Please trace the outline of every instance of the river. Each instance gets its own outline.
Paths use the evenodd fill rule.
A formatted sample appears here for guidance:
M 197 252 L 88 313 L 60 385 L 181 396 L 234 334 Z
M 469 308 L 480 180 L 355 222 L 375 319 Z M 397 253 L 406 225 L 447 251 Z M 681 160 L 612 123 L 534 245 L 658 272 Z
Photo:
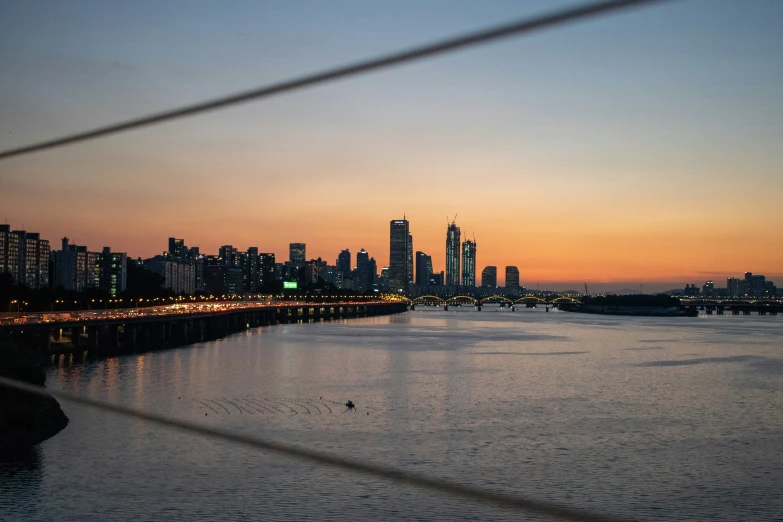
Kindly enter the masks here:
M 490 489 L 640 520 L 783 520 L 783 320 L 776 316 L 703 316 L 696 318 L 647 318 L 613 317 L 487 307 L 484 311 L 423 309 L 399 315 L 326 323 L 277 325 L 190 347 L 91 361 L 56 360 L 49 371 L 46 385 L 161 414 Z M 517 512 L 259 452 L 64 403 L 71 425 L 34 451 L 0 463 L 0 518 L 4 521 L 319 520 L 519 520 Z M 349 398 L 357 405 L 356 413 L 342 411 Z

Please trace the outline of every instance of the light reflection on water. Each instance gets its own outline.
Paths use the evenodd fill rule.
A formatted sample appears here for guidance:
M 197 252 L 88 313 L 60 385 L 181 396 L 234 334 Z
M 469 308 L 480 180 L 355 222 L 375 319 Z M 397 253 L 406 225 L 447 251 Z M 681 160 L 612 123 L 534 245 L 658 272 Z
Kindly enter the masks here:
M 715 316 L 690 319 L 624 318 L 488 309 L 479 313 L 464 308 L 454 311 L 423 310 L 396 316 L 318 324 L 278 325 L 191 347 L 81 363 L 63 358 L 49 371 L 48 385 L 152 411 L 462 482 L 639 519 L 704 520 L 770 520 L 783 513 L 783 342 L 783 322 L 776 317 Z M 511 512 L 254 452 L 63 404 L 72 424 L 29 457 L 0 463 L 0 510 L 3 520 L 276 520 L 519 519 Z M 358 413 L 341 413 L 348 398 L 358 405 Z

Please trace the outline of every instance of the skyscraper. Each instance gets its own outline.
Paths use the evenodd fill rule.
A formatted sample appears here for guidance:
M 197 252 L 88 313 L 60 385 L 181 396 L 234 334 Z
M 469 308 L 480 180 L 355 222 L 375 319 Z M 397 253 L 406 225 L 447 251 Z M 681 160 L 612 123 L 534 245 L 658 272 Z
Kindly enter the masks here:
M 519 269 L 515 266 L 506 266 L 505 271 L 505 288 L 517 288 L 520 286 Z
M 410 257 L 408 249 L 411 241 L 409 231 L 409 223 L 406 219 L 390 221 L 390 250 L 389 273 L 389 280 L 390 290 L 393 292 L 406 291 L 408 284 L 410 271 L 409 267 Z
M 486 266 L 482 271 L 482 277 L 481 286 L 493 288 L 497 287 L 497 266 Z
M 413 241 L 412 236 L 409 232 L 408 239 L 408 249 L 407 253 L 408 257 L 408 283 L 409 285 L 414 283 L 414 266 L 413 245 Z
M 289 248 L 289 263 L 293 266 L 295 271 L 304 266 L 305 261 L 306 257 L 306 243 L 290 243 Z
M 460 229 L 453 220 L 452 223 L 448 225 L 446 241 L 446 266 L 445 275 L 446 279 L 445 286 L 459 286 L 460 282 L 460 240 L 461 236 Z
M 372 289 L 372 286 L 374 277 L 370 272 L 371 268 L 369 255 L 366 250 L 362 248 L 357 254 L 356 258 L 357 270 L 357 275 L 355 283 L 356 290 L 363 292 Z
M 339 272 L 341 272 L 344 279 L 350 276 L 352 268 L 351 267 L 351 254 L 349 249 L 344 249 L 339 253 L 336 261 L 336 265 Z
M 462 286 L 475 287 L 476 285 L 476 242 L 471 240 L 466 240 L 462 245 Z
M 261 278 L 260 282 L 262 286 L 268 288 L 276 279 L 276 274 L 275 265 L 276 265 L 274 253 L 259 253 L 259 262 L 261 273 Z
M 260 259 L 257 247 L 249 247 L 245 256 L 244 271 L 244 275 L 243 279 L 244 283 L 244 290 L 251 292 L 256 292 L 260 289 L 261 283 L 261 272 Z
M 416 252 L 416 275 L 415 284 L 421 287 L 425 287 L 429 286 L 432 273 L 432 265 L 431 256 L 428 255 L 420 251 Z
M 171 260 L 178 262 L 186 262 L 187 258 L 188 250 L 184 243 L 184 239 L 178 239 L 171 237 L 168 240 L 168 254 Z

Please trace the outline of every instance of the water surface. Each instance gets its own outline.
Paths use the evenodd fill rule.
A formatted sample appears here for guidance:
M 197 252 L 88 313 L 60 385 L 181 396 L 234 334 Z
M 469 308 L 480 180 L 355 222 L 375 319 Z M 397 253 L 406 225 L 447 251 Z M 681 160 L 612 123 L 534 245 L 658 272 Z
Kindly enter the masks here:
M 489 307 L 479 313 L 466 308 L 445 312 L 429 308 L 399 315 L 328 323 L 271 326 L 190 347 L 86 362 L 60 360 L 49 370 L 48 386 L 193 421 L 478 486 L 642 520 L 781 520 L 783 497 L 783 320 L 772 316 L 707 316 L 696 318 L 623 318 Z M 0 465 L 0 519 L 5 520 L 453 520 L 519 520 L 511 511 L 261 453 L 63 403 L 71 422 L 66 430 L 28 454 Z M 357 413 L 342 413 L 349 398 L 358 405 Z

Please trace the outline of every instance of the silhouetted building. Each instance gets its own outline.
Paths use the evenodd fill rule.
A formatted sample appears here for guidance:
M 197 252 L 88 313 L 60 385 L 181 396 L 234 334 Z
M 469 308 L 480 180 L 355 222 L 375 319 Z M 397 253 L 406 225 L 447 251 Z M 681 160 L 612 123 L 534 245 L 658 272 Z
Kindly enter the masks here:
M 714 282 L 712 281 L 706 281 L 702 288 L 702 294 L 706 296 L 714 296 Z
M 51 276 L 54 288 L 61 287 L 67 290 L 81 292 L 88 288 L 88 281 L 94 285 L 94 277 L 88 269 L 87 259 L 88 255 L 86 246 L 80 246 L 69 244 L 69 239 L 65 236 L 62 240 L 62 250 L 51 252 L 52 264 L 52 272 Z
M 476 242 L 471 240 L 466 240 L 462 245 L 462 286 L 471 287 L 476 287 Z
M 111 252 L 110 247 L 104 247 L 100 255 L 99 265 L 100 267 L 100 280 L 99 289 L 108 293 L 114 297 L 126 290 L 127 284 L 127 257 L 126 253 Z
M 425 287 L 429 286 L 432 273 L 432 261 L 430 256 L 420 251 L 416 252 L 416 285 L 420 287 Z
M 740 279 L 736 278 L 727 278 L 727 296 L 732 297 L 737 297 L 745 295 L 744 286 L 744 281 Z
M 340 251 L 340 252 L 336 261 L 336 265 L 338 269 L 342 274 L 343 279 L 350 277 L 351 269 L 351 254 L 349 249 L 344 249 Z
M 370 259 L 369 255 L 363 248 L 357 253 L 356 260 L 356 265 L 357 263 L 355 281 L 357 291 L 364 292 L 372 289 L 374 281 L 374 269 L 371 273 Z
M 505 288 L 518 288 L 520 285 L 519 269 L 515 266 L 505 266 Z
M 407 262 L 408 268 L 408 272 L 407 281 L 409 285 L 414 283 L 414 270 L 413 241 L 412 236 L 410 233 L 408 236 L 408 243 L 407 252 L 408 258 Z
M 497 266 L 486 266 L 482 271 L 482 277 L 481 286 L 493 288 L 497 287 Z
M 10 225 L 4 224 L 0 226 L 0 272 L 8 273 L 16 283 L 32 289 L 48 288 L 50 284 L 50 275 L 49 270 L 51 253 L 48 240 L 41 240 L 39 234 L 19 230 L 11 231 Z
M 193 294 L 195 291 L 195 265 L 191 263 L 187 263 L 179 262 L 162 255 L 159 255 L 144 261 L 143 265 L 145 269 L 157 274 L 163 278 L 163 287 L 169 289 L 179 294 Z
M 168 255 L 169 259 L 180 263 L 184 263 L 188 261 L 188 249 L 184 243 L 184 239 L 178 239 L 171 237 L 168 240 Z
M 444 286 L 444 280 L 445 276 L 443 271 L 440 272 L 431 274 L 429 286 Z
M 243 272 L 241 268 L 237 266 L 223 265 L 211 265 L 206 267 L 205 271 L 207 292 L 219 296 L 241 293 L 243 282 Z
M 259 262 L 261 274 L 260 282 L 262 286 L 267 287 L 277 280 L 276 273 L 275 253 L 259 253 Z
M 446 249 L 446 259 L 445 282 L 446 286 L 460 286 L 460 241 L 461 237 L 460 228 L 456 226 L 455 221 L 447 226 Z
M 226 266 L 238 266 L 238 261 L 237 256 L 238 252 L 236 248 L 231 245 L 225 245 L 220 247 L 219 246 L 218 260 L 219 264 Z
M 701 293 L 700 292 L 699 288 L 694 284 L 691 285 L 687 284 L 683 292 L 683 295 L 687 297 L 692 297 L 697 296 Z
M 306 257 L 306 243 L 289 243 L 289 261 L 294 268 L 298 270 L 300 268 L 304 265 Z
M 400 220 L 392 220 L 390 223 L 390 251 L 389 274 L 389 287 L 392 292 L 406 291 L 407 290 L 410 271 L 409 264 L 410 260 L 409 247 L 409 222 L 405 219 Z

